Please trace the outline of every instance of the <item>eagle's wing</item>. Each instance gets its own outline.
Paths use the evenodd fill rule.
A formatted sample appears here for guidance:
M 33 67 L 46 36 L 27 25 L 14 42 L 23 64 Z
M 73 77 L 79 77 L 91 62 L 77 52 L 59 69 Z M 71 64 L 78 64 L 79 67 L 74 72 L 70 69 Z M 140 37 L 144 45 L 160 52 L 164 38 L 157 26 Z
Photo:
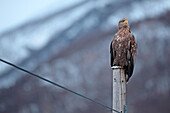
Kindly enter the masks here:
M 128 80 L 132 75 L 134 67 L 136 56 L 136 54 L 137 50 L 136 52 L 137 48 L 137 44 L 136 43 L 135 38 L 132 34 L 129 38 L 128 47 L 129 48 L 127 52 L 127 56 L 128 66 L 128 71 L 127 69 L 128 73 L 128 75 L 127 82 Z
M 112 44 L 113 40 L 110 45 L 110 52 L 111 59 L 110 62 L 111 60 L 110 64 L 112 68 L 113 65 L 114 58 L 113 53 L 113 49 Z
M 110 62 L 111 66 L 111 68 L 114 64 L 113 65 L 114 61 L 114 60 L 116 56 L 115 46 L 114 48 L 116 42 L 116 38 L 114 37 L 110 45 L 110 50 L 111 60 L 111 64 Z
M 134 35 L 132 35 L 131 40 L 131 46 L 130 50 L 132 54 L 133 62 L 133 66 L 134 64 L 136 59 L 137 49 L 137 45 Z

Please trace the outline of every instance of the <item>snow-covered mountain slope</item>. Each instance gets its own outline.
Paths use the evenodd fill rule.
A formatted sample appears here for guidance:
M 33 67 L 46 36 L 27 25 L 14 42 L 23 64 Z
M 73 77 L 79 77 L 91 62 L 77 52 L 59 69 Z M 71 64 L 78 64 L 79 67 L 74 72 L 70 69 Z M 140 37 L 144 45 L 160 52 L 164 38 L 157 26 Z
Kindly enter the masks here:
M 109 44 L 115 32 L 117 32 L 117 21 L 123 17 L 128 17 L 132 32 L 136 37 L 138 44 L 138 54 L 134 74 L 128 85 L 128 103 L 129 111 L 135 113 L 136 108 L 135 104 L 144 105 L 138 100 L 144 100 L 150 97 L 155 99 L 153 93 L 156 95 L 163 94 L 167 95 L 169 91 L 169 80 L 168 72 L 169 56 L 170 54 L 168 49 L 170 44 L 169 33 L 170 24 L 168 24 L 169 20 L 169 10 L 170 6 L 168 1 L 124 1 L 120 2 L 116 1 L 112 2 L 111 0 L 107 2 L 104 0 L 93 0 L 89 1 L 84 1 L 70 6 L 65 9 L 55 12 L 47 16 L 42 16 L 34 21 L 27 23 L 20 27 L 0 35 L 0 57 L 17 64 L 22 67 L 34 72 L 74 90 L 100 101 L 106 105 L 110 105 L 111 93 L 110 89 L 111 79 L 111 71 L 109 65 Z M 0 89 L 1 91 L 0 96 L 3 100 L 3 103 L 0 103 L 1 107 L 0 112 L 10 112 L 10 107 L 13 112 L 38 112 L 54 112 L 59 111 L 64 113 L 87 112 L 109 112 L 98 106 L 79 99 L 60 89 L 57 89 L 46 83 L 41 82 L 36 79 L 29 77 L 17 70 L 1 63 L 0 66 Z M 7 100 L 5 95 L 10 96 L 12 90 L 15 94 Z M 20 97 L 22 97 L 17 105 L 8 103 L 14 103 Z

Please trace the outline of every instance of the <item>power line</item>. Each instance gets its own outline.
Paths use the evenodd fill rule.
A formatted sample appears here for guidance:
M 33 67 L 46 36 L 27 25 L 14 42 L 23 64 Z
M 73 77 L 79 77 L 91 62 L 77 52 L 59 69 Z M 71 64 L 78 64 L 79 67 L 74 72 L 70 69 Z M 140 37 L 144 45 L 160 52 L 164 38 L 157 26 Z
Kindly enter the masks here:
M 49 80 L 38 75 L 26 70 L 26 69 L 19 67 L 11 63 L 4 60 L 0 59 L 0 61 L 14 67 L 18 69 L 31 75 L 45 81 L 54 85 L 61 88 L 66 90 L 74 94 L 84 98 L 85 99 L 86 99 L 99 105 L 106 108 L 114 111 L 118 113 L 122 113 L 112 108 L 105 105 L 90 98 L 78 93 L 67 88 L 63 86 Z

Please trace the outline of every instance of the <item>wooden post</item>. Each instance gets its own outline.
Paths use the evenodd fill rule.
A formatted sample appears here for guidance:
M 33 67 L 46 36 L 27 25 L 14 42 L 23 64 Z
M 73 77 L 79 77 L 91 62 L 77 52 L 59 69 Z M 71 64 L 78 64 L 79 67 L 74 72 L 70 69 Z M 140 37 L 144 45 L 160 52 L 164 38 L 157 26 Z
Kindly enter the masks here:
M 114 66 L 112 67 L 113 73 L 113 90 L 112 94 L 113 92 L 113 98 L 112 96 L 113 101 L 112 104 L 112 108 L 116 110 L 122 112 L 120 113 L 125 113 L 124 109 L 126 106 L 125 107 L 126 103 L 126 85 L 125 70 L 120 66 Z M 112 113 L 117 113 L 114 111 L 112 111 Z

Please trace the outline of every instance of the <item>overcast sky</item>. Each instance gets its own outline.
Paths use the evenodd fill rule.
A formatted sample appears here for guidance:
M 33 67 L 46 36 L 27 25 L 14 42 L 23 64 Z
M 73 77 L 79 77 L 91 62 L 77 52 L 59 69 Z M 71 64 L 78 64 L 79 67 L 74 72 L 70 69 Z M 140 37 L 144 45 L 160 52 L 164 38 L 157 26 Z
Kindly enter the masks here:
M 46 12 L 55 8 L 55 7 L 61 9 L 63 7 L 73 3 L 74 2 L 79 2 L 83 0 L 70 0 L 66 1 L 60 0 L 0 0 L 0 18 L 1 16 L 0 23 L 0 33 L 1 33 L 9 29 L 14 28 L 28 21 L 44 14 L 44 12 Z

